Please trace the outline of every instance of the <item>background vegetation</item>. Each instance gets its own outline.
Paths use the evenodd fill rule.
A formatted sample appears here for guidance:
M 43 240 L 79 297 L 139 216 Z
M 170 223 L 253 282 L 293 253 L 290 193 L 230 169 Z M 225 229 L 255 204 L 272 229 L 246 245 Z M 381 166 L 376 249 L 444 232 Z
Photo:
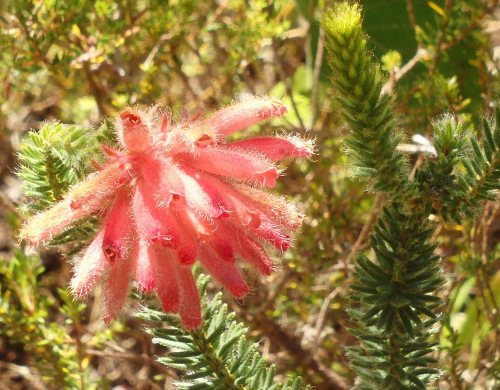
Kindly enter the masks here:
M 275 366 L 278 379 L 284 374 L 299 375 L 318 389 L 343 389 L 351 387 L 355 377 L 344 348 L 359 343 L 347 329 L 353 326 L 345 309 L 349 307 L 355 256 L 363 252 L 368 256 L 369 234 L 387 199 L 352 179 L 353 167 L 347 163 L 341 138 L 346 132 L 330 78 L 332 74 L 326 60 L 325 34 L 320 25 L 321 16 L 331 4 L 320 1 L 248 0 L 211 1 L 109 0 L 63 2 L 50 0 L 9 0 L 1 4 L 0 65 L 0 389 L 114 388 L 169 389 L 184 371 L 155 361 L 169 349 L 169 344 L 154 345 L 136 314 L 140 304 L 132 301 L 119 320 L 106 327 L 100 319 L 99 298 L 83 303 L 73 301 L 66 289 L 70 276 L 71 262 L 64 256 L 76 249 L 76 243 L 46 248 L 36 255 L 17 243 L 15 232 L 30 211 L 44 205 L 28 203 L 15 176 L 21 143 L 29 129 L 40 130 L 47 121 L 82 125 L 86 132 L 99 128 L 103 120 L 125 105 L 161 103 L 171 107 L 175 119 L 184 110 L 209 112 L 236 99 L 259 93 L 284 98 L 291 109 L 285 118 L 248 131 L 255 132 L 291 131 L 316 138 L 318 150 L 313 160 L 292 164 L 277 189 L 291 197 L 308 217 L 294 248 L 285 254 L 274 253 L 282 269 L 265 281 L 253 274 L 245 275 L 254 291 L 239 303 L 224 295 L 223 300 L 249 330 L 246 335 L 259 342 L 260 353 Z M 412 171 L 420 166 L 431 141 L 432 124 L 446 112 L 458 117 L 467 131 L 475 132 L 483 115 L 493 114 L 500 87 L 498 14 L 497 1 L 463 0 L 450 1 L 362 0 L 363 27 L 369 35 L 368 48 L 388 75 L 383 88 L 393 97 L 403 142 L 399 147 L 411 152 Z M 471 223 L 437 217 L 430 221 L 437 232 L 430 238 L 443 262 L 445 281 L 438 294 L 443 300 L 441 324 L 433 338 L 441 346 L 434 354 L 442 374 L 436 386 L 443 389 L 492 389 L 499 386 L 500 222 L 500 202 L 490 199 Z M 84 174 L 88 161 L 76 161 L 82 166 L 68 182 Z M 210 295 L 219 287 L 208 285 Z M 429 185 L 429 193 L 439 190 Z

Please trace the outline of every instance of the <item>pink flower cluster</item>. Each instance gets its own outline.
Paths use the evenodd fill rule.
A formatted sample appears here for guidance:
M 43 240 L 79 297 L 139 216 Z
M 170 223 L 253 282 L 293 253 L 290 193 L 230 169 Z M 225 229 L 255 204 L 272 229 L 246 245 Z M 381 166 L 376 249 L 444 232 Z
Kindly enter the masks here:
M 196 118 L 172 124 L 168 115 L 154 110 L 148 112 L 129 108 L 119 114 L 116 123 L 121 150 L 102 147 L 109 158 L 106 165 L 72 188 L 61 201 L 49 209 L 32 217 L 22 229 L 20 236 L 34 245 L 47 241 L 84 217 L 95 214 L 102 217 L 103 225 L 76 265 L 70 288 L 77 297 L 85 297 L 98 280 L 105 276 L 105 320 L 113 320 L 126 299 L 130 278 L 133 274 L 138 289 L 145 292 L 156 291 L 166 312 L 179 313 L 185 327 L 192 330 L 201 324 L 200 300 L 191 268 L 196 261 L 238 299 L 248 293 L 248 288 L 236 265 L 236 257 L 250 264 L 267 276 L 273 271 L 273 263 L 261 244 L 268 243 L 284 251 L 292 244 L 287 232 L 298 229 L 304 217 L 284 200 L 257 187 L 273 187 L 280 173 L 274 162 L 290 157 L 309 156 L 314 152 L 312 142 L 298 137 L 263 137 L 225 143 L 224 138 L 234 132 L 271 117 L 279 117 L 288 111 L 281 102 L 268 98 L 254 98 L 227 107 L 204 120 Z

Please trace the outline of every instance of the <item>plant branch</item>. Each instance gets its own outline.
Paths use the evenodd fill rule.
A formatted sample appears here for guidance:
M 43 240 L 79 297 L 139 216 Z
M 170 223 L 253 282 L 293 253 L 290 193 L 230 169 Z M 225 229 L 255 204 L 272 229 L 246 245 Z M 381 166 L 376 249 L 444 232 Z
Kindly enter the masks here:
M 277 346 L 284 349 L 294 358 L 297 365 L 304 368 L 305 372 L 309 376 L 313 374 L 321 377 L 324 383 L 315 385 L 316 390 L 346 390 L 350 388 L 349 384 L 343 377 L 324 365 L 311 350 L 302 346 L 297 337 L 289 334 L 263 313 L 251 313 L 242 309 L 233 303 L 232 308 L 237 312 L 239 316 L 244 318 L 246 322 L 251 323 Z

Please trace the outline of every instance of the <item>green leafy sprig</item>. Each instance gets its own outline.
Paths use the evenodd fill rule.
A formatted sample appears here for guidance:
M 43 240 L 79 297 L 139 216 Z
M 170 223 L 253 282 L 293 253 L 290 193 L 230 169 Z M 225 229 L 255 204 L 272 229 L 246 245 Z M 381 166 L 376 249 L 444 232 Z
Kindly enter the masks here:
M 178 389 L 192 390 L 205 389 L 234 390 L 291 390 L 312 389 L 303 383 L 300 377 L 287 379 L 285 383 L 275 383 L 275 366 L 268 364 L 258 351 L 258 344 L 248 341 L 246 336 L 248 329 L 241 323 L 235 320 L 235 312 L 228 312 L 227 305 L 222 303 L 220 292 L 209 300 L 207 293 L 208 276 L 200 275 L 198 279 L 198 286 L 201 293 L 203 324 L 201 328 L 193 331 L 186 331 L 181 324 L 177 317 L 146 307 L 139 315 L 142 319 L 159 322 L 163 325 L 148 329 L 149 333 L 153 335 L 153 342 L 169 348 L 167 356 L 158 359 L 161 363 L 187 373 L 175 384 Z

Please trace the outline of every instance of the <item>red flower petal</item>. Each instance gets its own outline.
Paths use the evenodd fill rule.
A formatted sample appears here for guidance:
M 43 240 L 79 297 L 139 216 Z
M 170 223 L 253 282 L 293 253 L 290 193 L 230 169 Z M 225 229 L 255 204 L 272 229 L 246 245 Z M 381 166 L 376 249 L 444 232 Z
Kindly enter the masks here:
M 85 210 L 72 210 L 69 199 L 64 199 L 47 210 L 33 216 L 25 223 L 20 232 L 19 235 L 21 239 L 29 241 L 33 245 L 37 245 L 52 238 L 63 231 L 69 226 L 73 224 L 82 218 L 88 215 Z
M 73 294 L 80 298 L 85 297 L 92 289 L 95 284 L 100 278 L 109 265 L 102 251 L 102 244 L 104 236 L 104 229 L 102 227 L 86 250 L 83 256 L 74 268 L 74 275 L 70 283 L 70 287 Z
M 258 156 L 249 153 L 233 150 L 229 150 L 216 147 L 202 149 L 197 149 L 195 154 L 181 153 L 175 156 L 185 163 L 196 169 L 239 180 L 247 181 L 270 187 L 274 187 L 279 174 L 278 170 L 270 161 Z
M 188 212 L 190 211 L 183 208 L 174 211 L 179 224 L 180 240 L 180 244 L 176 251 L 178 261 L 184 265 L 192 265 L 196 261 L 197 255 L 197 242 L 198 236 L 192 222 L 196 218 L 189 218 L 194 216 Z
M 213 128 L 222 138 L 228 135 L 271 117 L 278 117 L 284 115 L 287 111 L 286 106 L 280 101 L 268 98 L 254 98 L 248 100 L 236 103 L 225 108 L 219 111 L 210 117 L 199 122 L 198 126 L 202 128 L 206 127 Z
M 127 256 L 127 257 L 118 262 L 112 267 L 110 269 L 108 274 L 104 291 L 105 307 L 104 320 L 107 324 L 116 317 L 119 310 L 123 305 L 127 296 L 128 288 L 131 274 L 133 270 L 133 261 L 131 256 Z
M 132 208 L 138 232 L 141 239 L 152 242 L 160 243 L 162 245 L 177 248 L 180 244 L 180 229 L 175 219 L 169 210 L 159 208 L 154 198 L 154 194 L 143 180 L 138 180 L 136 190 L 134 195 Z
M 118 162 L 107 165 L 102 171 L 90 175 L 83 181 L 72 188 L 62 201 L 57 203 L 47 210 L 37 214 L 30 218 L 20 231 L 20 238 L 27 240 L 33 245 L 37 245 L 54 237 L 79 220 L 92 214 L 104 208 L 115 193 L 117 189 L 128 183 L 131 179 L 130 173 L 125 164 Z
M 125 148 L 131 153 L 143 153 L 150 147 L 149 140 L 149 131 L 146 120 L 142 113 L 137 110 L 131 109 L 127 109 L 120 114 L 117 121 L 117 128 L 120 141 Z
M 298 212 L 295 207 L 283 198 L 262 190 L 246 185 L 238 183 L 232 183 L 227 185 L 230 186 L 239 193 L 241 198 L 261 213 L 265 214 L 273 222 L 281 225 L 291 230 L 295 230 L 301 225 L 304 218 L 304 215 Z
M 272 161 L 276 161 L 290 157 L 310 157 L 314 151 L 312 142 L 295 137 L 286 139 L 269 137 L 262 137 L 258 138 L 253 138 L 230 143 L 218 147 L 229 149 L 239 149 L 249 151 L 255 151 L 263 154 L 267 158 Z
M 221 218 L 228 217 L 227 207 L 221 194 L 211 183 L 211 181 L 208 175 L 203 175 L 196 171 L 187 167 L 184 167 L 183 170 L 192 177 L 194 178 L 204 192 L 210 199 L 212 205 L 215 209 L 215 218 Z
M 127 163 L 126 159 L 121 159 L 104 167 L 101 171 L 91 174 L 83 181 L 73 187 L 64 198 L 71 200 L 71 209 L 76 210 L 81 209 L 88 215 L 103 208 L 107 201 L 111 199 L 118 189 L 122 187 L 131 181 L 132 177 L 130 172 L 131 166 Z
M 216 252 L 220 259 L 226 262 L 233 263 L 235 262 L 235 257 L 231 238 L 233 237 L 220 229 L 217 229 L 211 236 L 207 237 L 207 244 Z
M 202 320 L 201 315 L 201 305 L 199 295 L 195 281 L 190 266 L 183 266 L 179 264 L 175 264 L 176 275 L 179 285 L 180 293 L 179 312 L 183 324 L 188 330 L 198 328 L 201 324 Z
M 135 259 L 135 279 L 139 290 L 145 292 L 150 292 L 156 287 L 156 270 L 157 266 L 156 255 L 152 246 L 148 246 L 147 242 L 138 240 L 134 242 L 132 253 L 132 258 Z
M 207 194 L 194 177 L 178 169 L 178 173 L 185 190 L 185 196 L 186 202 L 190 209 L 194 211 L 195 213 L 200 214 L 208 218 L 220 218 L 224 212 L 220 205 L 214 203 L 211 197 Z
M 160 206 L 170 206 L 171 201 L 178 201 L 184 198 L 185 194 L 184 186 L 180 178 L 178 169 L 170 162 L 172 161 L 166 159 L 163 161 L 156 158 L 149 157 L 145 157 L 135 162 L 138 166 L 137 170 L 139 171 L 141 176 L 147 184 L 149 191 L 153 192 L 156 198 L 156 203 Z
M 117 194 L 113 205 L 107 217 L 102 250 L 111 265 L 112 265 L 126 257 L 129 253 L 131 242 L 130 234 L 132 227 L 130 197 L 126 192 L 122 191 Z
M 200 249 L 201 254 L 200 261 L 204 268 L 225 287 L 231 292 L 231 294 L 237 298 L 241 298 L 249 292 L 248 287 L 241 276 L 235 264 L 223 261 L 210 249 L 204 247 Z
M 260 211 L 251 205 L 250 206 L 247 197 L 241 196 L 241 193 L 234 188 L 231 184 L 214 177 L 206 175 L 205 178 L 218 192 L 224 196 L 224 202 L 230 217 L 230 219 L 245 228 L 247 227 L 257 228 L 260 223 Z M 241 185 L 245 187 L 247 185 Z
M 235 236 L 235 249 L 242 259 L 259 270 L 263 275 L 270 275 L 274 269 L 274 264 L 270 257 L 267 254 L 264 248 L 255 240 L 239 229 L 230 226 L 230 230 Z
M 151 254 L 152 258 L 154 255 L 154 260 L 157 265 L 156 270 L 156 290 L 161 301 L 163 310 L 167 313 L 170 312 L 177 313 L 179 310 L 179 302 L 180 298 L 179 291 L 179 284 L 176 271 L 176 263 L 172 256 L 172 249 L 164 248 L 154 245 Z
M 162 115 L 162 119 L 160 128 L 160 132 L 165 134 L 171 131 L 171 125 L 170 116 L 168 112 L 163 112 Z
M 291 245 L 291 240 L 290 236 L 282 232 L 280 228 L 276 225 L 271 222 L 267 217 L 261 215 L 262 219 L 261 223 L 256 229 L 250 228 L 249 230 L 258 237 L 274 245 L 278 250 L 286 251 Z

